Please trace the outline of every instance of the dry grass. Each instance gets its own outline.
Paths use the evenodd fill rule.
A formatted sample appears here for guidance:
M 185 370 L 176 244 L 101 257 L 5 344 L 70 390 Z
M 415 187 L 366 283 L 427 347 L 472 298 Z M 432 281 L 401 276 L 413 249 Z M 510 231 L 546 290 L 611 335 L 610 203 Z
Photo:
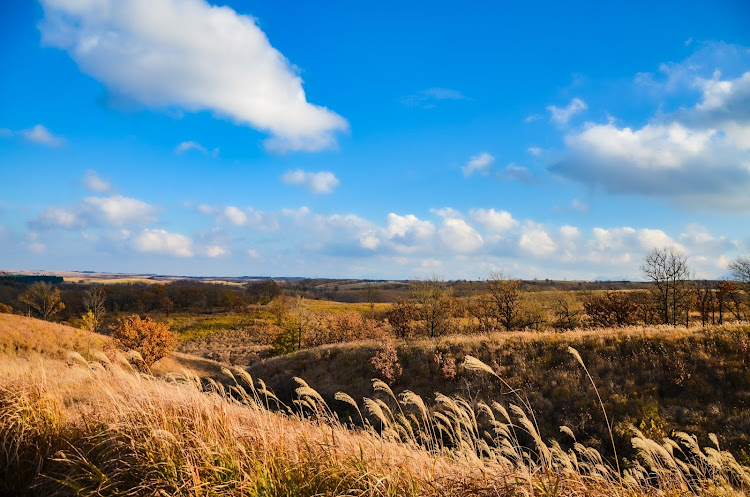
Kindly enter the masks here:
M 342 392 L 335 400 L 359 413 L 354 422 L 365 427 L 353 431 L 335 415 L 320 395 L 303 380 L 296 377 L 296 400 L 288 406 L 279 404 L 261 381 L 238 369 L 223 371 L 228 388 L 212 381 L 204 384 L 190 371 L 175 372 L 177 364 L 166 362 L 162 366 L 173 371 L 163 380 L 138 373 L 127 365 L 98 354 L 98 361 L 88 362 L 79 355 L 66 362 L 31 352 L 0 355 L 0 495 L 299 495 L 393 495 L 502 495 L 567 496 L 598 495 L 745 495 L 750 487 L 750 471 L 719 447 L 716 435 L 708 447 L 701 447 L 694 437 L 681 433 L 655 441 L 632 429 L 637 457 L 621 475 L 596 449 L 579 444 L 570 428 L 562 427 L 559 440 L 544 441 L 520 391 L 511 395 L 516 400 L 484 403 L 436 394 L 432 405 L 410 390 L 397 395 L 382 381 L 373 381 L 374 393 L 359 403 Z M 473 357 L 465 358 L 464 375 L 483 375 L 491 381 L 502 381 L 496 369 Z M 29 321 L 17 321 L 19 327 L 29 327 Z
M 62 325 L 23 316 L 8 314 L 0 314 L 0 352 L 11 353 L 30 351 L 61 358 L 69 351 L 74 351 L 86 355 L 95 350 L 102 350 L 111 346 L 111 340 L 107 337 Z

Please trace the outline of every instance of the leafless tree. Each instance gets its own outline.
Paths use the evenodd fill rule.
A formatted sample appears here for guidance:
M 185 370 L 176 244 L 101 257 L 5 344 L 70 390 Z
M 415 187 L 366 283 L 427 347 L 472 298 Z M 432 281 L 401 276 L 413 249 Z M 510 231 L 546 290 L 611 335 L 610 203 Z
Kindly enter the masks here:
M 447 333 L 450 327 L 451 317 L 451 301 L 448 288 L 444 280 L 434 275 L 433 277 L 415 282 L 412 287 L 412 298 L 416 305 L 422 331 L 427 337 L 436 337 Z
M 498 324 L 507 331 L 512 330 L 518 323 L 520 312 L 520 280 L 507 277 L 501 273 L 494 273 L 490 275 L 489 283 L 490 295 L 496 314 Z
M 101 286 L 94 286 L 84 295 L 83 300 L 84 305 L 87 311 L 90 312 L 93 318 L 92 323 L 94 328 L 93 331 L 98 332 L 103 318 L 106 314 L 106 290 Z
M 729 263 L 729 268 L 733 277 L 738 281 L 748 284 L 750 284 L 750 256 L 742 256 L 735 259 Z
M 684 315 L 687 323 L 690 298 L 692 291 L 689 284 L 690 276 L 690 269 L 687 263 L 686 255 L 672 247 L 653 248 L 646 256 L 640 268 L 643 275 L 654 284 L 653 288 L 654 296 L 658 304 L 663 323 L 676 326 L 680 318 Z

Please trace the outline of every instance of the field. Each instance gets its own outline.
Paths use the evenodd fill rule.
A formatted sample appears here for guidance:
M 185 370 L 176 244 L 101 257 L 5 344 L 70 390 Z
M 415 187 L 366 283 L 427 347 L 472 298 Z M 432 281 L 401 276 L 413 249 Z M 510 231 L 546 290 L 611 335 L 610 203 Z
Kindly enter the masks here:
M 361 342 L 315 348 L 253 364 L 247 371 L 179 353 L 156 363 L 150 375 L 136 372 L 110 340 L 86 332 L 23 317 L 0 314 L 0 338 L 4 344 L 0 366 L 0 419 L 2 495 L 121 495 L 437 495 L 743 495 L 750 487 L 750 471 L 725 450 L 726 439 L 748 430 L 736 424 L 746 418 L 747 344 L 750 329 L 742 324 L 708 330 L 634 329 L 560 334 L 519 333 L 396 342 L 403 374 L 390 386 L 373 378 L 369 360 L 383 344 Z M 714 420 L 715 435 L 702 430 L 696 439 L 659 423 L 628 426 L 621 407 L 647 397 L 647 388 L 631 383 L 664 366 L 643 363 L 691 352 L 689 380 L 708 383 L 684 402 L 700 402 L 716 378 L 704 375 L 709 369 L 737 391 L 723 391 L 725 401 L 735 395 L 741 404 L 730 409 L 741 418 Z M 580 425 L 557 405 L 542 402 L 556 395 L 589 415 Z M 631 449 L 626 456 L 612 454 L 607 425 L 611 419 L 616 446 L 627 437 Z M 630 385 L 632 396 L 618 400 L 620 384 Z M 652 378 L 654 389 L 675 376 L 675 370 L 663 378 Z M 614 351 L 630 359 L 630 363 L 613 364 Z M 713 401 L 703 399 L 709 417 Z M 597 394 L 610 417 L 605 419 Z

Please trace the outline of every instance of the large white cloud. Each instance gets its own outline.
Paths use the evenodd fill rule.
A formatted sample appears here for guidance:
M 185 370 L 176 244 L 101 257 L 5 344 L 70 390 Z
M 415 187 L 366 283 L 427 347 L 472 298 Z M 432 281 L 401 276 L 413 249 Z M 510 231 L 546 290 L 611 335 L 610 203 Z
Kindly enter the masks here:
M 695 209 L 750 210 L 750 196 L 746 194 L 750 188 L 750 73 L 746 56 L 744 70 L 735 76 L 724 76 L 708 62 L 713 53 L 713 65 L 726 59 L 722 54 L 728 48 L 722 45 L 700 53 L 701 63 L 692 60 L 663 67 L 662 71 L 668 79 L 664 84 L 656 83 L 652 75 L 638 75 L 637 84 L 647 89 L 657 98 L 668 99 L 680 90 L 681 99 L 693 97 L 691 103 L 674 111 L 657 113 L 645 124 L 637 126 L 622 125 L 611 119 L 606 123 L 586 123 L 582 128 L 569 132 L 565 138 L 568 153 L 550 169 L 567 178 L 614 193 L 637 194 L 666 198 Z
M 207 110 L 271 134 L 266 143 L 268 148 L 280 150 L 317 150 L 336 146 L 335 134 L 348 128 L 348 122 L 336 113 L 308 102 L 297 71 L 287 59 L 272 46 L 254 18 L 239 14 L 228 7 L 213 6 L 202 0 L 42 0 L 46 16 L 40 25 L 45 43 L 66 50 L 83 71 L 102 82 L 112 91 L 126 95 L 152 108 L 175 107 L 195 112 Z

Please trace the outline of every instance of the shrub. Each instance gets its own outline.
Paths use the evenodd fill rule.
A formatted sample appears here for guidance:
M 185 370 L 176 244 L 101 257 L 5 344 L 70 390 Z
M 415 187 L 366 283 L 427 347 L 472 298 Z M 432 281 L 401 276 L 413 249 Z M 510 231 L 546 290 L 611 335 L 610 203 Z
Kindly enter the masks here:
M 379 377 L 387 383 L 393 385 L 403 372 L 402 368 L 398 361 L 397 351 L 392 341 L 386 339 L 380 347 L 375 355 L 371 358 L 370 363 L 374 370 L 374 374 Z
M 0 313 L 5 313 L 9 314 L 13 313 L 13 309 L 11 306 L 1 303 L 0 304 Z
M 176 343 L 176 336 L 166 324 L 154 321 L 149 317 L 142 318 L 136 314 L 120 319 L 113 335 L 125 349 L 137 351 L 141 356 L 146 366 L 150 367 L 153 363 L 167 355 L 174 347 Z

